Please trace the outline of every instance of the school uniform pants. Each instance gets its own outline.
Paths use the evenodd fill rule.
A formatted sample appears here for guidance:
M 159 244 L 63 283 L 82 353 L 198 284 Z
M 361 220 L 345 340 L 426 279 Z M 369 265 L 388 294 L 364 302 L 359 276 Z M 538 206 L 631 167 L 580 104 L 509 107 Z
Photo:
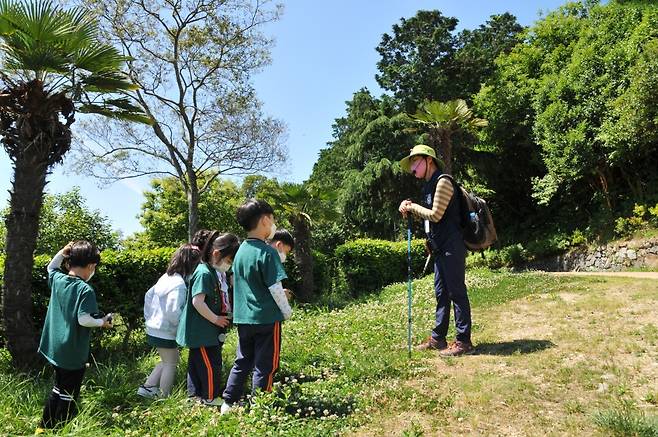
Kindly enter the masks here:
M 195 392 L 194 395 L 208 400 L 212 400 L 221 395 L 221 376 L 222 358 L 221 354 L 223 343 L 221 343 L 217 346 L 205 346 L 197 348 L 190 348 L 188 359 L 188 374 L 192 388 Z M 188 390 L 191 385 L 188 384 Z
M 42 416 L 41 427 L 46 428 L 52 428 L 73 418 L 77 413 L 77 403 L 83 378 L 85 371 L 85 367 L 74 370 L 64 369 L 53 365 L 55 373 L 55 383 L 49 396 L 46 400 Z
M 471 331 L 472 325 L 470 304 L 465 283 L 465 263 L 466 249 L 460 245 L 455 245 L 447 250 L 443 249 L 435 252 L 434 267 L 435 275 L 436 319 L 436 324 L 431 336 L 436 340 L 444 340 L 448 332 L 450 317 L 451 302 L 454 307 L 456 334 L 456 340 L 464 342 L 471 342 Z
M 239 340 L 235 362 L 231 370 L 223 396 L 224 400 L 228 403 L 236 403 L 243 395 L 244 387 L 249 375 L 253 370 L 252 383 L 252 393 L 259 389 L 268 392 L 272 390 L 273 378 L 279 366 L 281 339 L 281 321 L 271 324 L 256 324 L 252 325 L 244 324 L 238 325 Z

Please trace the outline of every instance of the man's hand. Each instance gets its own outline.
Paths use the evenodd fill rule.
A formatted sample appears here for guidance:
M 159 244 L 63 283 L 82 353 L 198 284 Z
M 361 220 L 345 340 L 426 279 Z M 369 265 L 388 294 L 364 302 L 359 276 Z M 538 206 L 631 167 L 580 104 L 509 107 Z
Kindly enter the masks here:
M 405 219 L 406 218 L 409 210 L 410 205 L 412 204 L 411 200 L 407 199 L 406 199 L 401 202 L 401 203 L 399 207 L 399 211 L 402 215 Z
M 222 328 L 224 328 L 228 327 L 230 323 L 230 319 L 228 317 L 224 316 L 217 316 L 214 322 L 214 324 Z

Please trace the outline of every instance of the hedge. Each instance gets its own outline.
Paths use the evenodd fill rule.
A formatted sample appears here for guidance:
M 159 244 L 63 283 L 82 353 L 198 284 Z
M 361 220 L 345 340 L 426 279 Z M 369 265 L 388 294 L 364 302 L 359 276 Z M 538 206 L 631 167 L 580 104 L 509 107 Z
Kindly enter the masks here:
M 396 282 L 401 282 L 407 280 L 407 242 L 391 242 L 382 240 L 366 239 L 360 239 L 343 244 L 336 249 L 335 254 L 338 261 L 338 268 L 345 281 L 350 293 L 354 297 L 380 289 L 389 284 Z M 412 272 L 415 277 L 420 276 L 426 259 L 424 240 L 412 240 Z M 427 270 L 432 271 L 431 265 Z
M 170 247 L 150 250 L 134 251 L 118 251 L 106 250 L 102 252 L 101 261 L 94 276 L 90 282 L 96 291 L 99 309 L 106 313 L 119 313 L 126 328 L 126 339 L 133 330 L 141 328 L 143 324 L 143 310 L 144 294 L 166 270 L 169 261 L 175 249 Z M 38 330 L 42 327 L 50 295 L 50 291 L 47 284 L 47 273 L 46 269 L 51 257 L 44 255 L 35 256 L 32 278 L 33 318 L 35 326 Z M 0 286 L 4 272 L 4 258 L 0 256 Z

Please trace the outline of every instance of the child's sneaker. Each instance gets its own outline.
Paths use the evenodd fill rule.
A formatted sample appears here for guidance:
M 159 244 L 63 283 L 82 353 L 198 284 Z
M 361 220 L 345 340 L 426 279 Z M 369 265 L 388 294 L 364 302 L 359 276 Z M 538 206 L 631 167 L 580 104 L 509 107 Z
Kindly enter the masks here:
M 221 406 L 223 401 L 221 397 L 217 397 L 217 398 L 211 400 L 203 399 L 201 401 L 202 404 L 206 406 L 217 406 L 217 407 Z
M 142 397 L 149 399 L 154 399 L 160 396 L 160 390 L 157 386 L 152 386 L 148 387 L 144 385 L 140 385 L 140 386 L 137 391 L 137 394 Z
M 230 404 L 226 402 L 224 402 L 221 406 L 220 410 L 220 414 L 223 415 L 228 413 L 232 411 L 234 407 L 234 404 Z

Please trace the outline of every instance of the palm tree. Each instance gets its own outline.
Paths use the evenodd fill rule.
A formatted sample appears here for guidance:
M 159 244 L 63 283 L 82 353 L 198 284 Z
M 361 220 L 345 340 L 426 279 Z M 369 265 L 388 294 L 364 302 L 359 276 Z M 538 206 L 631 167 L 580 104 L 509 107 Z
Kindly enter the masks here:
M 292 234 L 295 240 L 294 255 L 294 261 L 300 276 L 300 288 L 297 292 L 297 297 L 304 302 L 309 302 L 315 297 L 313 268 L 314 264 L 311 249 L 311 230 L 313 223 L 312 219 L 317 220 L 332 220 L 335 216 L 335 210 L 332 206 L 335 202 L 335 193 L 328 190 L 319 190 L 303 184 L 286 183 L 282 185 L 273 196 L 275 200 L 277 208 L 282 209 L 287 217 L 292 227 Z
M 15 366 L 22 368 L 36 365 L 36 337 L 32 319 L 31 283 L 34 251 L 38 232 L 38 222 L 47 175 L 55 164 L 61 162 L 71 145 L 71 126 L 74 122 L 76 112 L 91 113 L 148 123 L 148 118 L 118 93 L 136 88 L 120 70 L 126 59 L 113 47 L 100 42 L 97 36 L 97 25 L 89 12 L 79 8 L 64 10 L 50 1 L 22 2 L 14 0 L 0 0 L 0 132 L 2 144 L 13 164 L 13 177 L 9 212 L 6 218 L 6 255 L 2 298 L 5 338 Z
M 429 145 L 436 150 L 440 147 L 441 153 L 445 166 L 444 172 L 452 175 L 452 136 L 460 130 L 473 131 L 477 128 L 488 126 L 488 121 L 474 116 L 472 111 L 464 100 L 458 99 L 446 102 L 430 101 L 426 101 L 421 104 L 415 114 L 407 114 L 411 119 L 427 128 L 429 136 Z

